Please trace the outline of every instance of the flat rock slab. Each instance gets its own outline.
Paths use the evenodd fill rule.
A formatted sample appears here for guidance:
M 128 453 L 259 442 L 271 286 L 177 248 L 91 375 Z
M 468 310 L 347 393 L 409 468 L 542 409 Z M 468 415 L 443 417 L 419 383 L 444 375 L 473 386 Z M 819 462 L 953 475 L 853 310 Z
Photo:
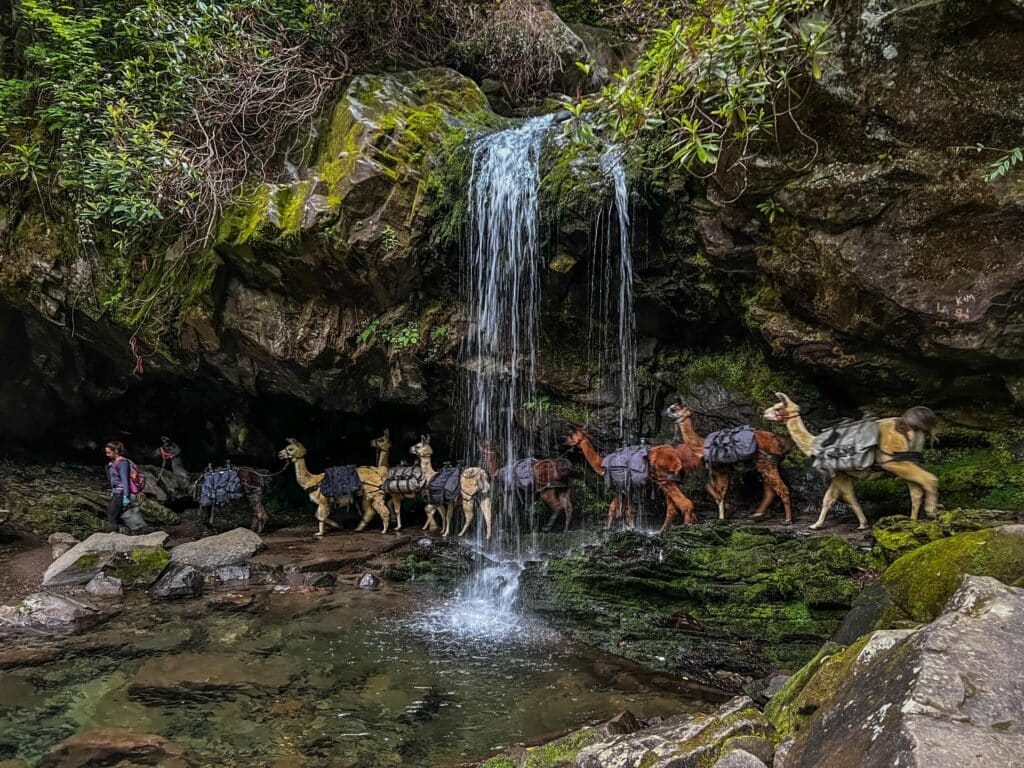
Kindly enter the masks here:
M 76 584 L 86 584 L 114 559 L 116 555 L 130 555 L 134 552 L 154 552 L 162 549 L 168 535 L 164 532 L 156 532 L 142 536 L 133 536 L 116 533 L 96 533 L 63 554 L 48 567 L 43 576 L 43 585 L 47 587 Z
M 798 734 L 785 761 L 785 768 L 891 768 L 982 768 L 1024 765 L 1024 676 L 1019 669 L 1024 653 L 1024 590 L 1008 587 L 993 578 L 966 576 L 940 618 L 916 631 L 876 633 L 857 657 L 852 673 L 838 684 L 834 696 L 816 712 Z
M 199 764 L 187 747 L 171 742 L 157 735 L 138 733 L 124 728 L 101 728 L 74 735 L 56 745 L 37 763 L 37 768 L 91 768 L 95 766 L 132 765 L 155 766 L 159 768 L 190 768 Z
M 267 658 L 256 664 L 224 654 L 208 653 L 186 653 L 145 661 L 128 686 L 129 695 L 134 699 L 152 703 L 180 702 L 184 700 L 197 701 L 216 701 L 228 699 L 238 694 L 272 693 L 281 690 L 298 671 L 282 658 L 276 657 Z
M 353 532 L 332 532 L 318 540 L 312 535 L 315 528 L 288 528 L 265 537 L 266 549 L 251 560 L 253 564 L 282 569 L 286 572 L 317 573 L 362 571 L 364 564 L 381 556 L 412 545 L 417 539 L 410 535 L 383 534 L 379 531 Z
M 236 528 L 230 531 L 176 546 L 171 552 L 171 562 L 180 565 L 189 565 L 202 570 L 208 570 L 245 563 L 263 547 L 263 542 L 259 535 L 248 529 Z

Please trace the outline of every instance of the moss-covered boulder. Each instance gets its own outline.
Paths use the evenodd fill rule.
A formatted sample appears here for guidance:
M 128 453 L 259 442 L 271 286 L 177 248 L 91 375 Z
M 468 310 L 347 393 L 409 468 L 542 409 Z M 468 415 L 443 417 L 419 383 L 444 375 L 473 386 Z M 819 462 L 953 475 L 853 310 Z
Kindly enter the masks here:
M 973 531 L 1017 523 L 1017 512 L 1001 510 L 957 508 L 940 512 L 935 520 L 920 519 L 915 521 L 903 516 L 892 516 L 879 519 L 871 528 L 876 543 L 871 554 L 876 567 L 884 569 L 906 554 L 929 543 L 963 532 Z
M 956 534 L 921 546 L 896 560 L 885 572 L 879 581 L 873 584 L 859 596 L 854 607 L 837 631 L 835 637 L 839 642 L 851 642 L 874 629 L 895 628 L 933 620 L 942 610 L 965 574 L 991 577 L 1008 584 L 1015 584 L 1024 579 L 1024 525 L 1013 524 Z
M 52 563 L 44 574 L 43 587 L 85 584 L 100 572 L 105 572 L 121 580 L 125 587 L 147 587 L 157 579 L 170 560 L 170 554 L 162 547 L 168 536 L 164 531 L 143 536 L 132 536 L 115 533 L 97 533 L 71 548 Z
M 581 750 L 599 740 L 602 735 L 597 729 L 587 727 L 540 746 L 529 748 L 515 754 L 497 756 L 484 762 L 480 768 L 572 768 L 576 757 Z
M 860 590 L 856 577 L 866 557 L 837 536 L 801 537 L 778 535 L 763 529 L 748 529 L 715 523 L 674 529 L 664 538 L 629 532 L 614 535 L 588 553 L 554 559 L 545 566 L 528 567 L 521 578 L 521 590 L 533 609 L 581 640 L 656 668 L 668 670 L 712 685 L 740 688 L 745 677 L 762 677 L 779 668 L 797 668 L 814 655 L 822 643 L 832 635 Z

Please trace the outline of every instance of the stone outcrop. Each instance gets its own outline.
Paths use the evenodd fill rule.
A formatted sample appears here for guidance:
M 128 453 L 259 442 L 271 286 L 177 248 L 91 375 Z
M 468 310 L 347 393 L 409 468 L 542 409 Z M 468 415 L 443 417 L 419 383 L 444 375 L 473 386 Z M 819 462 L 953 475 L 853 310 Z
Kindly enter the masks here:
M 149 586 L 161 573 L 169 561 L 169 555 L 162 547 L 168 536 L 164 531 L 141 536 L 132 536 L 115 533 L 97 533 L 72 548 L 52 563 L 44 574 L 43 586 L 52 587 L 87 583 L 102 571 L 119 578 L 128 586 Z
M 619 532 L 585 553 L 553 559 L 545 565 L 529 563 L 520 580 L 520 592 L 533 610 L 580 640 L 616 654 L 714 686 L 739 692 L 745 684 L 783 667 L 798 668 L 832 635 L 861 589 L 853 577 L 864 563 L 863 556 L 838 537 L 799 538 L 762 529 L 740 529 L 731 524 L 711 524 L 699 527 L 673 528 L 665 538 Z
M 28 596 L 16 606 L 0 606 L 0 634 L 25 632 L 40 633 L 69 633 L 80 632 L 119 613 L 119 607 L 105 606 L 102 610 L 94 606 L 66 597 L 45 592 L 40 592 Z
M 819 664 L 794 677 L 766 710 L 783 735 L 796 732 L 782 768 L 816 768 L 824 764 L 836 768 L 872 768 L 892 765 L 949 768 L 1018 764 L 1024 751 L 1024 683 L 1017 661 L 1024 650 L 1024 590 L 1008 587 L 992 578 L 967 576 L 937 620 L 917 630 L 877 632 L 833 656 L 839 660 L 828 674 L 830 683 L 819 680 L 827 669 Z M 817 688 L 816 707 L 808 710 L 807 686 Z
M 235 566 L 246 562 L 264 546 L 260 536 L 247 528 L 237 528 L 230 531 L 179 545 L 173 548 L 170 555 L 170 561 L 177 566 L 190 566 L 206 572 L 229 566 Z
M 837 631 L 836 640 L 848 644 L 872 629 L 894 628 L 909 623 L 930 621 L 939 615 L 965 574 L 992 577 L 1008 584 L 1024 584 L 1024 525 L 1013 524 L 962 533 L 926 544 L 897 559 L 884 573 L 882 577 L 858 596 L 852 610 Z

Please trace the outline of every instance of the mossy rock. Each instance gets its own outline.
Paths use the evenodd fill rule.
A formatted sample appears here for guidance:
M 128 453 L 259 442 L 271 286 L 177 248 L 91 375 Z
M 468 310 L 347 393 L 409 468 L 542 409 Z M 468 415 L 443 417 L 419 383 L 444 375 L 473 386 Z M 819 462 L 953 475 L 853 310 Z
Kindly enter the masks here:
M 876 629 L 888 628 L 901 619 L 908 619 L 919 622 L 930 622 L 939 615 L 957 588 L 963 575 L 968 574 L 992 577 L 1010 585 L 1024 577 L 1024 525 L 1008 525 L 960 534 L 925 545 L 898 559 L 883 575 L 882 581 L 894 607 L 876 623 Z
M 581 640 L 651 666 L 716 685 L 723 682 L 712 673 L 720 669 L 760 678 L 781 667 L 799 668 L 830 638 L 861 590 L 855 577 L 866 561 L 865 556 L 839 537 L 787 537 L 759 528 L 745 529 L 714 523 L 673 529 L 665 538 L 634 533 L 615 534 L 589 553 L 550 560 L 546 569 L 527 569 L 521 578 L 521 590 L 536 610 Z
M 893 516 L 880 519 L 872 526 L 872 532 L 876 542 L 872 554 L 878 566 L 883 569 L 904 555 L 924 545 L 948 536 L 948 530 L 938 521 L 921 520 L 915 521 L 905 517 Z
M 845 678 L 870 636 L 866 636 L 848 647 L 828 642 L 813 659 L 793 675 L 765 707 L 765 714 L 774 726 L 776 739 L 781 740 L 798 732 L 806 723 L 813 713 L 832 698 L 839 683 Z
M 116 553 L 104 567 L 103 571 L 108 575 L 120 579 L 124 588 L 147 588 L 153 584 L 165 569 L 170 561 L 170 555 L 164 548 L 140 548 L 127 553 Z
M 546 744 L 528 749 L 523 752 L 511 755 L 501 755 L 491 758 L 483 763 L 481 768 L 572 768 L 576 755 L 583 749 L 598 741 L 601 737 L 598 731 L 593 728 L 586 727 Z

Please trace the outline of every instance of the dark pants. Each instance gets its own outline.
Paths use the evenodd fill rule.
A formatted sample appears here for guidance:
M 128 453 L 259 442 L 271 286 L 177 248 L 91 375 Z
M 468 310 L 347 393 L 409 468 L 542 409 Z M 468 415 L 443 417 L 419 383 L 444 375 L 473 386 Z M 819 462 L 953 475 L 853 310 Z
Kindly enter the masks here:
M 107 516 L 108 522 L 113 530 L 116 531 L 118 527 L 118 522 L 124 508 L 122 501 L 122 497 L 120 493 L 116 493 L 111 497 L 107 512 Z

